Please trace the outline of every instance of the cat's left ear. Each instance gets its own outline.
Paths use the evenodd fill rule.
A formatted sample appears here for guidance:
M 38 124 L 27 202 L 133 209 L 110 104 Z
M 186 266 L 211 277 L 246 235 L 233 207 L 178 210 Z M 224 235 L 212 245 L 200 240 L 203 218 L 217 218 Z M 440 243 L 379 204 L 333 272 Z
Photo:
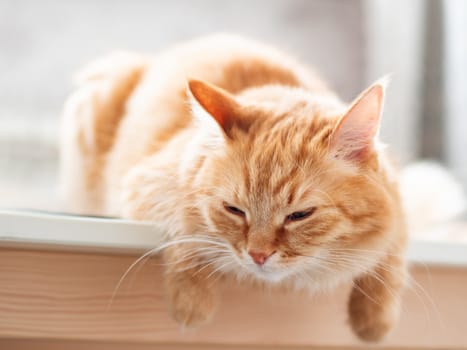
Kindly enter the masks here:
M 192 103 L 195 115 L 202 118 L 204 113 L 207 113 L 212 121 L 212 118 L 222 130 L 227 137 L 232 137 L 232 129 L 235 123 L 237 125 L 238 113 L 240 107 L 234 96 L 222 89 L 206 82 L 198 80 L 188 80 L 188 88 L 194 100 Z M 200 114 L 197 110 L 199 106 L 202 110 Z M 203 120 L 203 122 L 208 122 L 210 121 Z
M 341 118 L 331 137 L 331 148 L 337 158 L 341 158 L 349 160 L 364 160 L 371 150 L 378 133 L 381 115 L 382 113 L 384 96 L 387 83 L 386 78 L 375 83 L 362 93 L 351 105 L 347 112 Z

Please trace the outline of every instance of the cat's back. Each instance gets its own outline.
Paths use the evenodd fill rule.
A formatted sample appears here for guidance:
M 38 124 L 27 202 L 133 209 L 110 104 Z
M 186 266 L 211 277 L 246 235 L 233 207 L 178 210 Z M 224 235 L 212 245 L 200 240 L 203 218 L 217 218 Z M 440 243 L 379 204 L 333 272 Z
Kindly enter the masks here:
M 120 159 L 124 157 L 137 158 L 143 153 L 152 153 L 162 147 L 182 130 L 190 126 L 192 119 L 187 94 L 187 79 L 192 78 L 209 82 L 235 94 L 250 87 L 273 84 L 302 87 L 322 93 L 331 93 L 320 79 L 311 71 L 300 64 L 293 58 L 269 46 L 234 35 L 224 34 L 217 34 L 188 42 L 171 48 L 152 58 L 132 96 L 128 99 L 126 113 L 121 124 L 113 153 Z M 138 142 L 134 144 L 135 137 L 138 137 Z
M 78 211 L 103 214 L 116 213 L 116 209 L 105 209 L 118 198 L 122 179 L 128 171 L 148 156 L 165 150 L 170 142 L 174 158 L 178 157 L 177 147 L 183 148 L 184 140 L 189 140 L 192 121 L 186 90 L 188 77 L 210 82 L 233 93 L 237 93 L 250 87 L 272 84 L 302 87 L 322 93 L 331 93 L 315 74 L 300 64 L 293 58 L 266 45 L 234 35 L 218 34 L 186 42 L 154 56 L 132 54 L 123 61 L 120 55 L 111 55 L 86 69 L 81 85 L 75 94 L 86 97 L 79 99 L 71 97 L 68 104 L 67 138 L 74 133 L 81 135 L 73 142 L 62 142 L 62 154 L 65 161 L 65 175 L 79 194 L 81 204 Z M 73 170 L 67 171 L 66 163 L 74 164 Z M 79 171 L 76 166 L 83 163 L 86 168 Z M 94 139 L 92 147 L 84 143 Z M 175 148 L 173 141 L 177 138 Z

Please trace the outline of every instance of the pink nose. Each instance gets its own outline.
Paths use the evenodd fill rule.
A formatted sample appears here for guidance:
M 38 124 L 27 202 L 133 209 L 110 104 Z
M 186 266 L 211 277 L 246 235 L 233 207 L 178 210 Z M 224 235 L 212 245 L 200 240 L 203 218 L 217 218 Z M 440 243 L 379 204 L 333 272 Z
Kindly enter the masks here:
M 259 265 L 263 265 L 269 257 L 275 253 L 275 251 L 269 252 L 264 252 L 248 251 L 248 253 L 256 264 Z

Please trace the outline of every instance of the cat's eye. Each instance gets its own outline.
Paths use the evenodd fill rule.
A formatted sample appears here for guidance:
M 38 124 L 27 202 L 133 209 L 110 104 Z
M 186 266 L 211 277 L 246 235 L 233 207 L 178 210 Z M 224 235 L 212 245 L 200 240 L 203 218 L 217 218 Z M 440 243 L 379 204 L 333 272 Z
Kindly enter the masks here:
M 303 220 L 309 217 L 315 212 L 316 208 L 315 207 L 302 211 L 293 212 L 293 213 L 286 216 L 285 220 L 286 222 L 297 221 Z
M 238 216 L 245 217 L 245 212 L 238 208 L 234 206 L 229 205 L 224 203 L 224 208 L 229 212 L 233 214 Z

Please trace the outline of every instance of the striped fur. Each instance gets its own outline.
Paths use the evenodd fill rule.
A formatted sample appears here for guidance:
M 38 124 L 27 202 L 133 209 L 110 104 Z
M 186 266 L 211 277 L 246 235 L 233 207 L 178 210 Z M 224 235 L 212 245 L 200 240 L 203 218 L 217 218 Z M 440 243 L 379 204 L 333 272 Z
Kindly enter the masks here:
M 366 340 L 380 340 L 396 321 L 400 293 L 405 277 L 404 253 L 406 234 L 396 181 L 377 137 L 384 87 L 379 82 L 368 89 L 349 106 L 344 103 L 309 69 L 287 55 L 267 46 L 235 36 L 216 35 L 180 45 L 153 57 L 135 55 L 121 61 L 121 55 L 107 57 L 107 64 L 96 64 L 87 69 L 84 81 L 67 103 L 63 147 L 63 189 L 68 204 L 77 211 L 94 214 L 117 215 L 133 219 L 152 221 L 167 232 L 173 244 L 164 251 L 167 262 L 167 291 L 171 301 L 174 316 L 182 325 L 193 326 L 208 321 L 216 306 L 216 282 L 223 277 L 233 277 L 264 286 L 291 289 L 326 290 L 344 282 L 354 281 L 355 287 L 349 300 L 350 323 L 357 335 Z M 255 264 L 248 252 L 259 252 L 271 255 L 263 266 Z M 300 221 L 288 221 L 289 214 L 312 209 L 314 213 Z M 231 205 L 245 212 L 244 216 L 226 210 Z

